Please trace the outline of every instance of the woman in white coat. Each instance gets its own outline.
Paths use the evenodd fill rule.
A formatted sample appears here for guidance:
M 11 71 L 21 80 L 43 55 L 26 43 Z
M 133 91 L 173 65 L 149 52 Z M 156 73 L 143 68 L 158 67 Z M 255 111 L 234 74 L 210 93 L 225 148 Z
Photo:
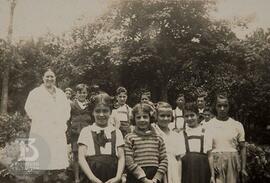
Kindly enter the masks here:
M 56 77 L 52 70 L 47 70 L 43 76 L 43 83 L 38 87 L 34 89 L 30 92 L 25 105 L 25 111 L 32 121 L 28 144 L 32 153 L 26 154 L 26 168 L 34 170 L 41 170 L 47 172 L 50 174 L 57 174 L 68 167 L 68 157 L 66 135 L 65 136 L 66 127 L 66 123 L 70 116 L 70 104 L 68 101 L 64 92 L 55 86 Z M 57 177 L 56 175 L 51 177 Z

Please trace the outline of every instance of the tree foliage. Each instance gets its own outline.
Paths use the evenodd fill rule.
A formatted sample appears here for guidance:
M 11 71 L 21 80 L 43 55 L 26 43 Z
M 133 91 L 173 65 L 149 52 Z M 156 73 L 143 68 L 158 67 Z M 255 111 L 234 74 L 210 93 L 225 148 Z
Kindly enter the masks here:
M 28 92 L 40 83 L 44 68 L 50 66 L 56 71 L 58 85 L 62 88 L 73 87 L 79 83 L 85 83 L 89 85 L 96 84 L 100 85 L 102 89 L 112 94 L 119 85 L 125 86 L 129 92 L 129 103 L 133 105 L 138 101 L 139 92 L 143 89 L 151 90 L 154 102 L 160 100 L 167 100 L 174 105 L 176 95 L 180 92 L 185 94 L 188 100 L 193 100 L 202 90 L 208 93 L 207 100 L 210 106 L 217 91 L 227 91 L 231 100 L 231 115 L 244 123 L 249 137 L 252 136 L 251 129 L 259 130 L 269 124 L 270 117 L 268 112 L 270 95 L 269 59 L 270 41 L 270 30 L 259 29 L 242 41 L 238 39 L 225 21 L 213 21 L 208 14 L 209 10 L 215 6 L 208 1 L 133 0 L 135 1 L 124 0 L 115 2 L 108 11 L 93 23 L 73 28 L 70 34 L 59 36 L 49 34 L 37 40 L 22 41 L 11 47 L 4 40 L 0 40 L 0 62 L 2 71 L 8 59 L 12 59 L 10 90 L 10 96 L 9 107 L 10 111 L 22 111 Z

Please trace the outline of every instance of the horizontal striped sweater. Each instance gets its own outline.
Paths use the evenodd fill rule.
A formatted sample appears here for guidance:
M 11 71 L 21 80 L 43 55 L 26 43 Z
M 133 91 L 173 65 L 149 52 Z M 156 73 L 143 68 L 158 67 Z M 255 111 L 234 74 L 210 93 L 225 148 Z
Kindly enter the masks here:
M 158 168 L 154 178 L 160 181 L 162 180 L 164 174 L 166 173 L 168 164 L 165 145 L 163 139 L 158 135 L 154 133 L 146 134 L 136 133 L 136 129 L 135 131 L 129 134 L 125 137 L 125 161 L 127 169 L 138 179 L 140 179 L 146 177 L 145 173 L 142 168 L 142 167 L 146 167 L 153 166 Z

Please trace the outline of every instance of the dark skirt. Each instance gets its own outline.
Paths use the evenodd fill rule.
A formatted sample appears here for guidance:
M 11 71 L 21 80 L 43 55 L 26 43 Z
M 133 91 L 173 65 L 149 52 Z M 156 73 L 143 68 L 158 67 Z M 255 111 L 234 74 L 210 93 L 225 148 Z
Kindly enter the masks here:
M 112 178 L 113 178 L 116 176 L 118 167 L 118 159 L 116 156 L 108 155 L 94 155 L 96 156 L 92 156 L 86 157 L 86 160 L 91 170 L 95 176 L 103 182 L 105 182 Z M 85 174 L 82 179 L 81 183 L 90 183 L 90 181 Z
M 210 181 L 211 176 L 210 167 L 207 154 L 205 154 L 194 152 L 188 152 L 182 159 L 182 183 L 209 183 Z
M 143 169 L 145 173 L 147 178 L 151 180 L 155 175 L 157 171 L 158 168 L 156 167 L 151 166 L 149 167 L 142 167 L 142 169 Z M 131 172 L 128 172 L 127 175 L 127 183 L 140 183 L 142 182 L 135 177 L 133 175 Z

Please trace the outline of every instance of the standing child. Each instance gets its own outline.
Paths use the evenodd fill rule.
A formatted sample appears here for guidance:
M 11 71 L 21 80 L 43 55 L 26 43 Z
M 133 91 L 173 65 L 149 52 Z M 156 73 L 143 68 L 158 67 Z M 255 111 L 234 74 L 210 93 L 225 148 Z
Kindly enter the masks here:
M 168 166 L 167 175 L 164 182 L 171 183 L 180 183 L 181 181 L 181 155 L 184 154 L 184 150 L 179 146 L 180 134 L 174 131 L 170 130 L 168 125 L 173 121 L 173 112 L 172 108 L 169 103 L 163 102 L 158 102 L 157 107 L 157 125 L 153 125 L 155 130 L 156 130 L 157 134 L 161 135 L 165 143 L 168 161 Z
M 117 109 L 112 110 L 111 119 L 112 124 L 122 132 L 123 136 L 127 135 L 126 134 L 131 132 L 131 128 L 130 120 L 132 116 L 132 109 L 126 104 L 127 98 L 127 91 L 124 87 L 120 87 L 116 90 L 116 94 L 117 102 L 119 106 Z
M 153 116 L 155 116 L 155 105 L 151 100 L 151 92 L 148 91 L 146 92 L 141 93 L 140 100 L 141 103 L 145 103 L 149 105 L 151 107 L 152 111 L 149 113 Z
M 205 131 L 199 123 L 198 118 L 199 118 L 199 114 L 197 106 L 193 103 L 187 103 L 185 106 L 184 116 L 187 127 L 181 134 L 184 140 L 185 147 L 186 151 L 185 155 L 182 158 L 182 183 L 205 183 L 214 182 L 213 158 L 211 152 L 213 139 L 207 131 Z
M 87 98 L 88 92 L 88 86 L 84 84 L 78 84 L 76 87 L 76 100 L 71 103 L 71 117 L 69 121 L 68 122 L 68 128 L 67 132 L 69 139 L 69 143 L 71 143 L 71 147 L 73 154 L 73 167 L 75 175 L 75 179 L 78 183 L 79 179 L 79 174 L 78 153 L 78 147 L 77 143 L 78 139 L 81 129 L 91 124 L 91 116 Z
M 173 109 L 173 115 L 174 119 L 173 123 L 170 123 L 169 128 L 174 131 L 179 132 L 185 128 L 184 118 L 183 117 L 183 113 L 185 102 L 185 98 L 183 94 L 179 94 L 176 100 L 176 105 L 177 105 L 175 109 L 174 111 Z
M 155 133 L 154 129 L 151 127 L 150 123 L 152 117 L 150 113 L 151 113 L 152 109 L 148 104 L 144 103 L 140 103 L 135 106 L 132 111 L 136 125 L 134 131 L 128 134 L 125 138 L 125 155 L 127 171 L 127 183 L 137 183 L 141 182 L 146 183 L 153 183 L 162 182 L 164 176 L 167 170 L 168 163 L 165 146 L 164 142 L 161 136 Z
M 65 90 L 64 91 L 69 102 L 72 103 L 72 98 L 73 90 L 70 88 L 65 88 Z
M 149 102 L 150 104 L 151 100 L 151 92 L 142 92 L 140 98 L 140 102 L 143 103 L 148 103 Z
M 112 103 L 112 99 L 109 95 L 105 93 L 101 93 L 93 97 L 93 115 L 95 121 L 93 125 L 86 127 L 82 130 L 78 141 L 79 147 L 79 162 L 82 169 L 85 174 L 85 179 L 81 182 L 88 183 L 106 183 L 116 183 L 120 181 L 124 168 L 125 161 L 124 154 L 124 142 L 123 137 L 120 130 L 116 129 L 108 123 L 111 112 Z
M 243 183 L 247 177 L 246 166 L 246 155 L 245 132 L 243 126 L 241 123 L 229 117 L 229 100 L 226 93 L 221 93 L 216 96 L 216 102 L 215 106 L 216 108 L 217 116 L 209 121 L 207 126 L 213 133 L 214 144 L 215 148 L 213 150 L 214 163 L 216 183 L 237 183 L 241 176 Z
M 205 127 L 205 125 L 206 127 L 208 123 L 213 117 L 214 116 L 212 111 L 210 107 L 205 107 L 203 111 L 203 115 L 204 119 L 202 120 L 200 124 Z
M 197 98 L 197 101 L 196 101 L 199 113 L 199 123 L 204 119 L 204 115 L 203 112 L 206 106 L 205 96 L 206 97 L 204 94 L 200 94 Z

